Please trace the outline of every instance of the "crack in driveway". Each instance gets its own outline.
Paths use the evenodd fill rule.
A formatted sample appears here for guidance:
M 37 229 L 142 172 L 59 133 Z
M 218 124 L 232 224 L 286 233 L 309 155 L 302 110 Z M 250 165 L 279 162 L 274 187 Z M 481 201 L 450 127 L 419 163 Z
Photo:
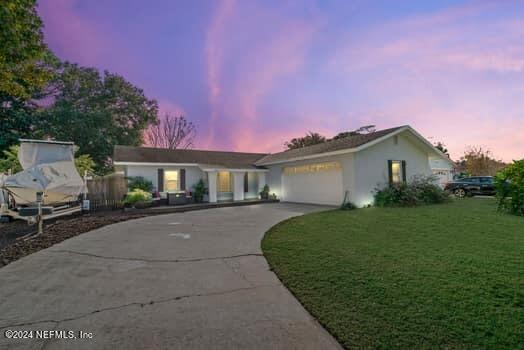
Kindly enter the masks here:
M 138 306 L 143 307 L 156 304 L 168 303 L 171 302 L 189 298 L 215 296 L 231 294 L 242 291 L 253 290 L 258 288 L 271 287 L 275 287 L 279 284 L 265 284 L 267 285 L 262 285 L 233 289 L 219 292 L 203 293 L 192 294 L 184 295 L 168 298 L 146 301 L 148 302 L 132 302 L 116 306 L 112 306 L 94 310 L 80 315 L 56 320 L 54 319 L 47 319 L 36 321 L 32 321 L 8 325 L 0 326 L 0 331 L 7 328 L 29 326 L 44 323 L 53 323 L 56 325 L 65 322 L 78 320 L 101 312 L 112 311 L 134 306 Z
M 103 259 L 114 260 L 135 261 L 139 261 L 155 263 L 172 263 L 195 262 L 211 260 L 234 259 L 244 257 L 263 257 L 263 253 L 249 253 L 225 256 L 194 258 L 170 259 L 157 259 L 139 258 L 127 257 L 107 256 L 96 254 L 84 252 L 80 252 L 71 250 L 62 250 L 52 249 L 47 252 L 58 253 L 63 253 L 79 255 Z

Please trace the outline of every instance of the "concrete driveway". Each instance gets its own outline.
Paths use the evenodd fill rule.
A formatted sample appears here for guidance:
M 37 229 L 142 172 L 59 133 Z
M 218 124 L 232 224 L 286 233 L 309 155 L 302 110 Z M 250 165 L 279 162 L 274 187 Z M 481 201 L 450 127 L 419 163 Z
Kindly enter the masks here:
M 313 206 L 279 203 L 205 210 L 149 217 L 108 226 L 76 237 L 24 258 L 0 269 L 0 348 L 59 349 L 276 349 L 325 349 L 340 348 L 336 342 L 303 308 L 269 269 L 261 253 L 260 242 L 265 232 L 276 223 L 290 217 L 325 208 Z M 32 330 L 33 339 L 5 339 L 6 330 Z M 75 339 L 56 339 L 60 335 L 65 338 L 74 335 Z M 53 339 L 35 339 L 44 335 Z M 84 332 L 84 339 L 80 339 L 80 331 Z M 29 336 L 28 332 L 15 335 Z M 52 330 L 65 332 L 45 333 Z

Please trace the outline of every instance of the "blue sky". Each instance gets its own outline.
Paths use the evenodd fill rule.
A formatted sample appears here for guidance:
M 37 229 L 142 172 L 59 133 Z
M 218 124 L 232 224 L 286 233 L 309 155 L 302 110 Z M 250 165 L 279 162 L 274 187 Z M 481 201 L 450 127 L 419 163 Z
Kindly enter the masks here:
M 375 124 L 380 128 L 409 124 L 432 141 L 444 141 L 454 158 L 459 158 L 468 146 L 484 146 L 506 161 L 524 156 L 524 1 L 279 1 L 225 0 L 210 1 L 160 1 L 117 0 L 104 2 L 72 0 L 40 0 L 39 11 L 45 26 L 45 40 L 60 58 L 121 74 L 144 90 L 149 97 L 158 99 L 162 112 L 187 115 L 198 127 L 197 148 L 271 152 L 281 150 L 285 141 L 309 131 L 317 131 L 328 136 L 366 124 Z

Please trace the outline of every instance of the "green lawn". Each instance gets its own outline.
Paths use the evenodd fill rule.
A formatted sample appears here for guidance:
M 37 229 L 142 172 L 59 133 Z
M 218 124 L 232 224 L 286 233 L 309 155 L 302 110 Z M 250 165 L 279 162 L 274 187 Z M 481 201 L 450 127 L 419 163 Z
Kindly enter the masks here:
M 496 213 L 494 199 L 470 198 L 446 204 L 411 208 L 372 208 L 349 211 L 336 210 L 297 217 L 276 225 L 266 234 L 262 245 L 264 253 L 273 269 L 284 283 L 309 311 L 347 348 L 426 348 L 507 349 L 524 348 L 524 218 Z

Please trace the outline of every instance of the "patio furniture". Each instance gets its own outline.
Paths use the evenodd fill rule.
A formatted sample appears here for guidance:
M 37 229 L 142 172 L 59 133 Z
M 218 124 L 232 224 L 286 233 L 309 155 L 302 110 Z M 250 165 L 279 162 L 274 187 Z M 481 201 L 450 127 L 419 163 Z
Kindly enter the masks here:
M 180 205 L 192 203 L 193 198 L 190 192 L 182 191 L 178 191 L 176 192 L 171 192 L 167 193 L 168 205 Z

